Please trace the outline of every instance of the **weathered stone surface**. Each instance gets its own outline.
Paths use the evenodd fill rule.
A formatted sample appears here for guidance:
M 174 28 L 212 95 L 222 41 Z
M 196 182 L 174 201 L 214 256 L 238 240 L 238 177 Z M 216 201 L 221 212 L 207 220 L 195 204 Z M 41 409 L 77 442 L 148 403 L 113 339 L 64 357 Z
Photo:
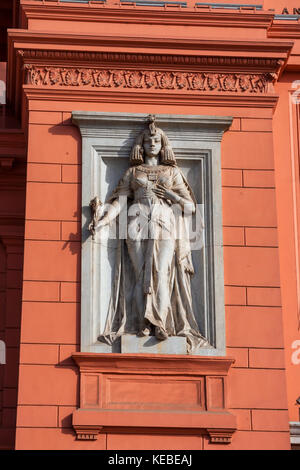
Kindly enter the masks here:
M 157 340 L 155 336 L 139 337 L 135 335 L 123 335 L 121 338 L 121 353 L 130 353 L 171 354 L 187 354 L 187 349 L 186 338 L 182 337 L 169 337 L 168 340 L 162 341 Z

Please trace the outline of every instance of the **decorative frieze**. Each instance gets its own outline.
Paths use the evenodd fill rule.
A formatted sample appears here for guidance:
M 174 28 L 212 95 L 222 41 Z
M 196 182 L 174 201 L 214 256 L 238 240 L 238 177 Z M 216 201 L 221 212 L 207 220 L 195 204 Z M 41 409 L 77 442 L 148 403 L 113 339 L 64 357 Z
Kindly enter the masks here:
M 31 85 L 38 86 L 73 87 L 87 87 L 123 89 L 162 90 L 192 91 L 205 92 L 226 92 L 249 93 L 261 94 L 273 91 L 273 82 L 276 78 L 276 74 L 270 73 L 225 73 L 203 72 L 188 72 L 161 70 L 132 70 L 71 67 L 50 67 L 25 64 L 25 68 L 26 74 L 25 83 Z

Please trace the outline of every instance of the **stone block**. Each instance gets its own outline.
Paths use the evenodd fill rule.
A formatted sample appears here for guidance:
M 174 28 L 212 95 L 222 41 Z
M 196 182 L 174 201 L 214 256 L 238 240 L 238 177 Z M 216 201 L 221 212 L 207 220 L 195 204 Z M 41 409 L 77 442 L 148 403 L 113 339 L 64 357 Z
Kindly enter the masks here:
M 164 341 L 157 340 L 155 336 L 139 337 L 135 335 L 123 335 L 121 338 L 121 353 L 144 353 L 171 354 L 187 354 L 187 347 L 186 338 L 182 337 L 171 337 Z

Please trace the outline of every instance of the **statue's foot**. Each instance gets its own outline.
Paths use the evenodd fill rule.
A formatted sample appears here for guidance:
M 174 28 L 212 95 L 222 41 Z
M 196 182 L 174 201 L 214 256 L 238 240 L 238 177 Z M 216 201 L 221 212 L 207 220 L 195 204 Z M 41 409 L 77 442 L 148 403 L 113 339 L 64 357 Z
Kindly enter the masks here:
M 158 340 L 165 340 L 169 337 L 168 336 L 167 332 L 162 329 L 163 328 L 157 327 L 155 329 L 155 335 Z
M 138 333 L 138 336 L 149 336 L 151 333 L 151 329 L 148 327 L 146 327 Z

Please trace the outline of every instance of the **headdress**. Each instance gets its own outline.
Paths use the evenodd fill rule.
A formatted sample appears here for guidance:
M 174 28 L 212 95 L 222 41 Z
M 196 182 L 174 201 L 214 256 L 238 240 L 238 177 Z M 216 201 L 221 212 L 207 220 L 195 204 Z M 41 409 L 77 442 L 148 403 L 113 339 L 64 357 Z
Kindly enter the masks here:
M 148 129 L 145 129 L 137 138 L 131 152 L 130 158 L 130 162 L 132 166 L 140 165 L 144 162 L 143 157 L 144 152 L 143 143 L 145 135 L 148 133 L 153 136 L 157 133 L 161 135 L 161 140 L 162 146 L 160 154 L 160 163 L 167 165 L 176 166 L 176 161 L 174 153 L 172 148 L 166 135 L 163 130 L 157 127 L 155 122 L 156 116 L 151 113 L 148 117 Z

